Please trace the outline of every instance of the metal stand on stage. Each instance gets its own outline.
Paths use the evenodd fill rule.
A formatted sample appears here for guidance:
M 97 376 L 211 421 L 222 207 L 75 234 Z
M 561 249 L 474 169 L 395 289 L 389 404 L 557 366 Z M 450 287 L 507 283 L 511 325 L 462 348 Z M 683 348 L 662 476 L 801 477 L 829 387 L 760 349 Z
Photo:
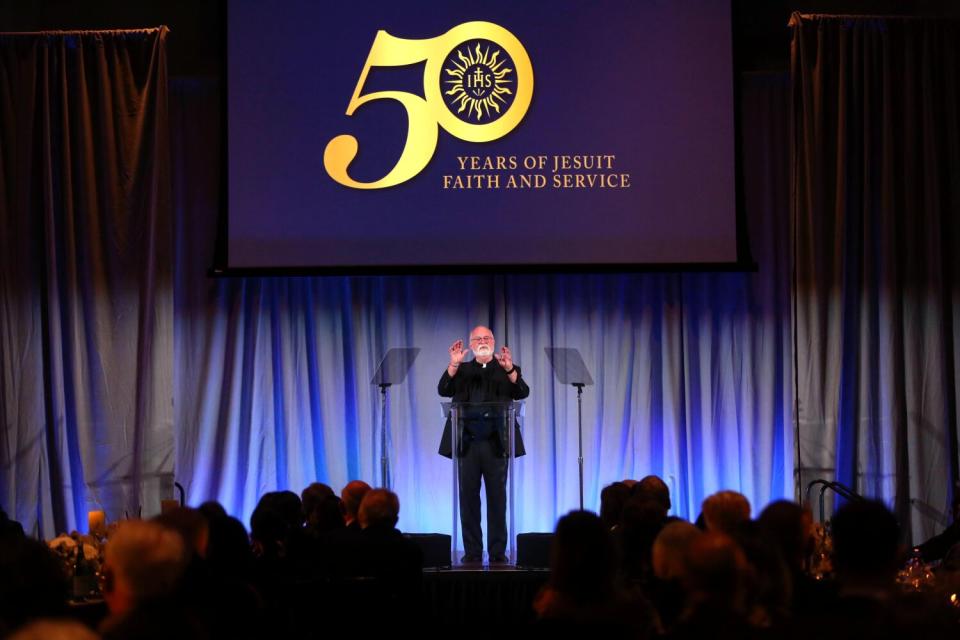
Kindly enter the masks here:
M 379 387 L 381 394 L 381 414 L 380 437 L 381 463 L 381 487 L 391 488 L 388 444 L 387 397 L 387 389 L 394 384 L 399 384 L 403 382 L 409 370 L 421 349 L 413 347 L 405 348 L 392 348 L 387 351 L 376 370 L 371 383 Z
M 593 385 L 593 381 L 578 350 L 574 348 L 545 347 L 546 354 L 551 363 L 557 380 L 562 384 L 569 384 L 577 388 L 578 420 L 578 448 L 579 486 L 579 509 L 583 510 L 584 498 L 583 444 L 582 425 L 582 397 L 583 387 Z

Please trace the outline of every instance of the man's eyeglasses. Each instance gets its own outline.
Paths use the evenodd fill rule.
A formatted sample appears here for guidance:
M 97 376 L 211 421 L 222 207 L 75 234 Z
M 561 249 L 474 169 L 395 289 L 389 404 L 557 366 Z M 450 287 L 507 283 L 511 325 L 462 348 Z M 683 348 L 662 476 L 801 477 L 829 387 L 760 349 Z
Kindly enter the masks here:
M 472 342 L 493 342 L 495 338 L 491 335 L 489 336 L 483 336 L 473 337 L 469 340 Z

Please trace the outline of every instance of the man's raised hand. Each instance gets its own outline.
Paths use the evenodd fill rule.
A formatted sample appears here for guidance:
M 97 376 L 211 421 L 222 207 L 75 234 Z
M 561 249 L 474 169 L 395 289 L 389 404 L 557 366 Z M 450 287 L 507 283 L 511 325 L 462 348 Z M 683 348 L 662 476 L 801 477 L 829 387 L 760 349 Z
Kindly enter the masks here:
M 449 349 L 450 359 L 450 366 L 456 368 L 460 365 L 470 350 L 469 348 L 464 349 L 463 344 L 463 339 L 459 339 L 453 343 Z
M 498 362 L 505 371 L 511 371 L 514 367 L 511 352 L 506 346 L 503 346 L 498 354 L 495 355 Z

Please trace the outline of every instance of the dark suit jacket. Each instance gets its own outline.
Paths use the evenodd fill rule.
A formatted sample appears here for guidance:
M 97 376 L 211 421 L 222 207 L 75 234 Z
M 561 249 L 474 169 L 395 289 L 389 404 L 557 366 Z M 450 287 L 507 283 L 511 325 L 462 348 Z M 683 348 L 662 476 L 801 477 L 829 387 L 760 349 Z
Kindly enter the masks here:
M 517 383 L 512 383 L 503 368 L 494 359 L 485 367 L 473 360 L 461 364 L 456 376 L 450 377 L 445 369 L 438 385 L 438 394 L 459 403 L 506 402 L 523 399 L 529 396 L 529 388 L 523 379 L 520 368 L 514 364 L 517 372 Z M 452 444 L 451 421 L 448 417 L 445 425 L 438 453 L 446 457 L 452 457 Z M 514 454 L 518 457 L 526 454 L 518 423 L 514 427 Z M 508 445 L 500 436 L 498 440 L 502 451 L 506 452 Z M 463 442 L 461 448 L 461 456 L 465 453 L 469 443 Z

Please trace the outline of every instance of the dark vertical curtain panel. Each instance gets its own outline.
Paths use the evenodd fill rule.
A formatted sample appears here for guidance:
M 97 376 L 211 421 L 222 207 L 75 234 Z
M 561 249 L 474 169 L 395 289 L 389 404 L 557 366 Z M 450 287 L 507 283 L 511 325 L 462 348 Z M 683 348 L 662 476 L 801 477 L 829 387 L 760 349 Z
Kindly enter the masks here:
M 11 516 L 45 535 L 86 526 L 87 511 L 104 508 L 112 519 L 154 507 L 172 479 L 172 294 L 170 284 L 170 177 L 167 111 L 166 28 L 149 30 L 102 32 L 59 32 L 0 35 L 0 412 L 0 501 Z
M 370 381 L 381 357 L 389 347 L 416 346 L 422 350 L 407 379 L 389 391 L 391 481 L 401 500 L 400 528 L 412 531 L 449 531 L 452 525 L 452 467 L 437 451 L 443 422 L 436 385 L 446 363 L 448 346 L 478 323 L 491 326 L 500 344 L 509 344 L 532 390 L 525 409 L 524 437 L 528 454 L 516 464 L 518 531 L 552 530 L 557 517 L 576 507 L 578 501 L 576 393 L 556 382 L 543 348 L 550 345 L 579 348 L 597 384 L 584 393 L 585 506 L 597 509 L 601 487 L 615 480 L 658 473 L 673 489 L 675 513 L 696 518 L 703 497 L 723 487 L 744 491 L 758 510 L 772 499 L 793 496 L 793 440 L 789 279 L 789 83 L 785 75 L 745 77 L 742 95 L 746 200 L 753 251 L 761 267 L 757 273 L 447 276 L 205 279 L 212 258 L 218 202 L 218 95 L 212 83 L 185 79 L 174 82 L 171 99 L 174 169 L 176 471 L 192 503 L 214 498 L 245 520 L 264 491 L 289 488 L 297 492 L 316 479 L 338 488 L 353 478 L 380 483 L 380 396 Z
M 796 15 L 792 16 L 793 166 L 795 182 L 794 204 L 799 452 L 804 481 L 819 476 L 833 478 L 892 505 L 915 540 L 927 537 L 946 523 L 952 482 L 957 480 L 957 331 L 960 272 L 960 23 L 947 20 Z

